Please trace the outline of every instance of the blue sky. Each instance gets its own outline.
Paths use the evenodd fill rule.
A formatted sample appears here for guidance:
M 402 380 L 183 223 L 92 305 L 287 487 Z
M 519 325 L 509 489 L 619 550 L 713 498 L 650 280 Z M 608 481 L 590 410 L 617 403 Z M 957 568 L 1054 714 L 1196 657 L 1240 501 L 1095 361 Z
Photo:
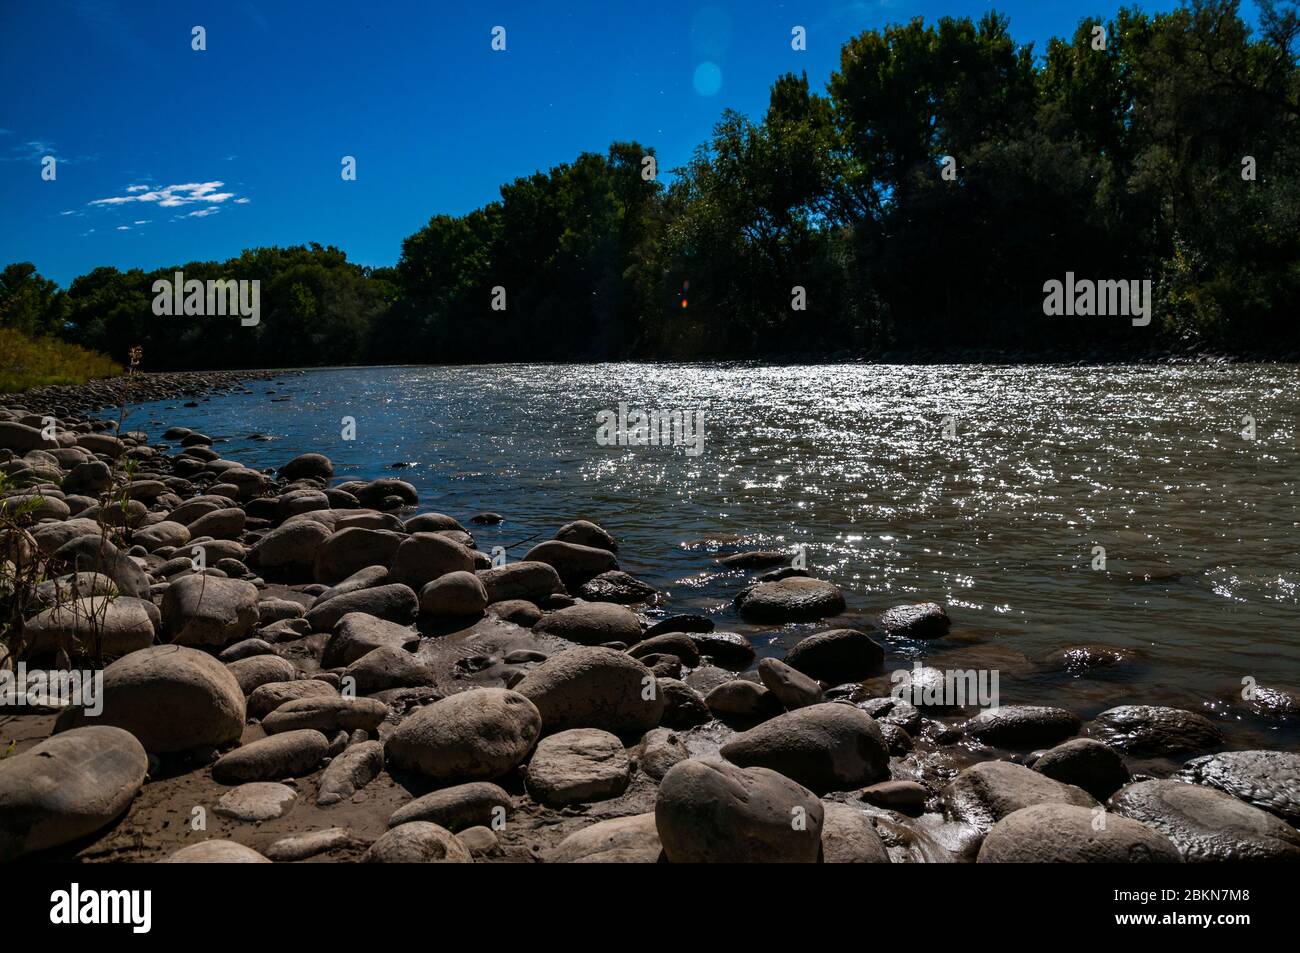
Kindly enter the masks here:
M 915 16 L 980 15 L 991 8 L 1010 14 L 1014 36 L 1041 52 L 1049 36 L 1069 34 L 1087 14 L 1113 15 L 1120 3 L 1067 0 L 913 0 L 759 3 L 598 0 L 578 3 L 481 3 L 248 0 L 0 0 L 0 265 L 25 259 L 62 284 L 98 265 L 147 268 L 236 255 L 246 246 L 316 242 L 338 245 L 360 264 L 393 265 L 402 240 L 438 212 L 463 213 L 497 197 L 500 183 L 631 138 L 655 147 L 664 170 L 686 161 L 725 107 L 761 114 L 771 81 L 783 72 L 806 70 L 815 88 L 822 89 L 848 36 Z M 722 82 L 716 91 L 696 89 L 696 72 L 712 62 Z M 342 181 L 339 161 L 345 154 L 357 157 L 357 181 Z M 790 31 L 797 24 L 808 30 L 807 52 L 791 50 Z M 42 181 L 40 160 L 46 154 L 59 159 L 55 181 Z M 206 28 L 207 51 L 191 50 L 191 28 Z M 491 50 L 491 30 L 506 27 L 506 52 Z M 1147 11 L 1175 6 L 1170 0 L 1147 0 Z

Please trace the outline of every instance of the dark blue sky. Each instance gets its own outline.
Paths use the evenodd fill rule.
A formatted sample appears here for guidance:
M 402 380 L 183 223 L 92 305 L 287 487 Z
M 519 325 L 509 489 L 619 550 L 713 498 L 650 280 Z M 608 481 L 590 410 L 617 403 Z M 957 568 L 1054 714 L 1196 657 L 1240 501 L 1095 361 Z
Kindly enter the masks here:
M 1120 3 L 1070 0 L 916 0 L 756 3 L 603 0 L 575 3 L 480 3 L 245 0 L 0 0 L 0 264 L 25 259 L 62 284 L 100 264 L 146 268 L 235 255 L 246 246 L 316 242 L 337 245 L 362 264 L 393 264 L 402 240 L 438 212 L 461 213 L 494 199 L 502 182 L 632 138 L 657 148 L 664 171 L 687 159 L 725 107 L 761 114 L 772 79 L 786 71 L 806 70 L 815 88 L 822 89 L 850 35 L 916 16 L 979 15 L 994 7 L 1010 15 L 1015 38 L 1042 51 L 1048 37 L 1069 34 L 1084 15 L 1112 16 Z M 789 33 L 796 24 L 808 28 L 808 51 L 792 51 Z M 339 175 L 342 156 L 356 156 L 358 180 L 345 183 Z M 56 181 L 41 180 L 42 155 L 59 157 Z M 507 29 L 507 51 L 491 51 L 491 29 L 499 24 Z M 191 50 L 191 27 L 206 27 L 207 51 Z M 1141 3 L 1146 10 L 1170 8 L 1173 0 Z

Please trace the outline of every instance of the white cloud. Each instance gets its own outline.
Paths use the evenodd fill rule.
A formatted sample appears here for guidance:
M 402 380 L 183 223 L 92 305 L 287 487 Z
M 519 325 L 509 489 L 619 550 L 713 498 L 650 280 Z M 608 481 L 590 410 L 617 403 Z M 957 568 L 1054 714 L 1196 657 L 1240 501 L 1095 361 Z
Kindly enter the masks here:
M 215 214 L 221 210 L 215 206 L 210 206 L 190 212 L 184 217 L 206 217 L 210 215 Z
M 248 204 L 252 201 L 246 197 L 243 197 L 235 199 L 235 204 Z
M 116 196 L 90 201 L 89 206 L 115 206 L 133 202 L 156 203 L 159 207 L 172 208 L 193 204 L 204 203 L 210 207 L 235 197 L 235 193 L 217 191 L 225 185 L 222 181 L 179 184 L 156 188 L 140 185 L 128 186 L 126 195 Z

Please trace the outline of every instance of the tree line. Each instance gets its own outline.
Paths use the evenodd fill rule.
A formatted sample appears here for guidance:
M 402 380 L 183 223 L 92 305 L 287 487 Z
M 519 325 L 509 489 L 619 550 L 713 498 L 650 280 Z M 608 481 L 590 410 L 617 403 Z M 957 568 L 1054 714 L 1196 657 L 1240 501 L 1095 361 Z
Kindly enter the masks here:
M 627 141 L 503 185 L 498 200 L 462 216 L 437 215 L 405 241 L 395 267 L 362 268 L 333 247 L 255 248 L 225 262 L 192 262 L 151 272 L 98 268 L 61 290 L 24 263 L 0 273 L 0 325 L 55 335 L 120 359 L 138 343 L 156 369 L 398 362 L 474 362 L 643 358 L 674 359 L 914 355 L 940 357 L 978 350 L 1033 356 L 1120 358 L 1199 350 L 1244 354 L 1296 352 L 1300 344 L 1300 155 L 1300 18 L 1295 0 L 1261 0 L 1255 25 L 1245 23 L 1236 0 L 1187 0 L 1178 10 L 1152 15 L 1126 8 L 1110 21 L 1083 19 L 1071 37 L 1051 39 L 1042 55 L 1013 41 L 1007 17 L 917 19 L 850 38 L 824 91 L 812 90 L 804 74 L 777 77 L 762 117 L 725 112 L 685 167 L 650 177 L 654 148 Z M 256 328 L 228 319 L 154 317 L 152 283 L 178 270 L 189 278 L 261 279 L 262 317 Z M 1152 281 L 1152 322 L 1141 329 L 1120 318 L 1045 316 L 1045 284 L 1069 273 L 1093 280 Z

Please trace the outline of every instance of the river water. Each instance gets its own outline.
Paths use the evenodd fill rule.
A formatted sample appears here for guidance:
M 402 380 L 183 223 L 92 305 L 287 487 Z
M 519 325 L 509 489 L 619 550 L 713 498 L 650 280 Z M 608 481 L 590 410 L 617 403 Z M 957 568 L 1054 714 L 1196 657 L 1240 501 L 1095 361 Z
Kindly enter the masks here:
M 295 374 L 184 408 L 174 401 L 141 406 L 126 421 L 158 437 L 164 425 L 185 425 L 222 439 L 221 455 L 264 469 L 307 450 L 328 454 L 340 479 L 398 476 L 419 488 L 422 507 L 467 519 L 485 509 L 507 517 L 499 527 L 471 527 L 481 549 L 507 545 L 512 559 L 574 517 L 595 520 L 620 540 L 620 567 L 665 591 L 667 610 L 711 613 L 721 629 L 747 632 L 763 654 L 778 654 L 817 625 L 757 628 L 740 624 L 730 605 L 748 574 L 721 569 L 714 559 L 739 548 L 696 541 L 740 536 L 739 549 L 806 547 L 810 570 L 843 586 L 850 612 L 835 624 L 870 626 L 873 615 L 892 604 L 923 599 L 945 602 L 955 625 L 942 643 L 892 642 L 886 647 L 892 668 L 920 659 L 942 668 L 996 669 L 1003 703 L 1061 704 L 1087 716 L 1120 703 L 1170 704 L 1214 713 L 1237 743 L 1295 748 L 1295 725 L 1240 715 L 1231 703 L 1245 680 L 1294 691 L 1300 686 L 1297 414 L 1300 410 L 1300 367 L 1293 365 L 1050 367 L 952 366 L 595 364 L 573 365 L 334 369 Z M 597 442 L 597 414 L 620 406 L 703 413 L 704 452 L 694 456 L 683 447 L 604 446 Z M 1115 646 L 1133 654 L 1126 664 L 1084 677 L 1062 672 L 1043 660 L 1056 649 L 1082 644 Z M 355 418 L 355 440 L 340 439 L 343 417 Z

